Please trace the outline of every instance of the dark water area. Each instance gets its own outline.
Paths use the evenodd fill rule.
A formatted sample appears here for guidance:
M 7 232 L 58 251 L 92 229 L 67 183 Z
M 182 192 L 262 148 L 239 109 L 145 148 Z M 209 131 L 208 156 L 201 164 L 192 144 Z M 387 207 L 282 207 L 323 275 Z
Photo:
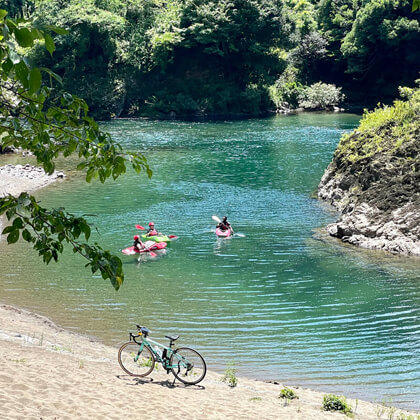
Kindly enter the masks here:
M 7 246 L 4 239 L 0 242 L 0 301 L 26 307 L 48 316 L 64 327 L 95 336 L 115 346 L 124 341 L 136 322 L 148 326 L 154 338 L 161 339 L 167 334 L 180 334 L 180 343 L 197 348 L 203 353 L 211 369 L 223 372 L 231 361 L 235 363 L 240 375 L 261 379 L 270 379 L 369 400 L 391 399 L 393 405 L 420 410 L 420 260 L 343 246 L 325 234 L 324 227 L 338 216 L 327 204 L 311 198 L 331 158 L 341 135 L 357 126 L 359 116 L 347 114 L 301 114 L 243 121 L 216 121 L 198 122 L 123 120 L 104 123 L 103 127 L 128 149 L 145 152 L 154 174 L 151 180 L 130 171 L 115 182 L 86 184 L 80 176 L 70 176 L 65 182 L 54 184 L 36 193 L 43 205 L 62 206 L 77 214 L 85 214 L 99 228 L 93 239 L 117 254 L 132 243 L 136 223 L 145 225 L 152 219 L 159 231 L 180 236 L 163 254 L 155 258 L 137 258 L 121 255 L 126 277 L 121 289 L 116 293 L 108 282 L 84 269 L 82 259 L 66 252 L 60 264 L 42 265 L 35 253 L 22 244 Z M 216 239 L 212 215 L 227 216 L 238 234 L 230 239 Z

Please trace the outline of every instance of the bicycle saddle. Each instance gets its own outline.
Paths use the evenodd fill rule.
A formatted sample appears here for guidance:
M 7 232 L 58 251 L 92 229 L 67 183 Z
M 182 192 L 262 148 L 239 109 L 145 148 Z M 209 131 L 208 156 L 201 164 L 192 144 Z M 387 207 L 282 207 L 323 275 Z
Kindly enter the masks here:
M 179 337 L 179 335 L 177 336 L 165 336 L 165 338 L 167 338 L 172 342 L 176 341 Z

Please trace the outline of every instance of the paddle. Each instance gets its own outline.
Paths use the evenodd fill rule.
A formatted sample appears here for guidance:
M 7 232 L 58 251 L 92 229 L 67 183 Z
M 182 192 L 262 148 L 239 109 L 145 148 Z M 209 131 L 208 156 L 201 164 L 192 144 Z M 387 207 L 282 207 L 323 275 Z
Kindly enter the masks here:
M 218 223 L 221 223 L 221 221 L 217 216 L 213 215 L 212 218 L 212 219 Z
M 137 224 L 138 225 L 135 225 L 136 228 L 141 230 L 145 230 L 146 229 L 142 226 Z

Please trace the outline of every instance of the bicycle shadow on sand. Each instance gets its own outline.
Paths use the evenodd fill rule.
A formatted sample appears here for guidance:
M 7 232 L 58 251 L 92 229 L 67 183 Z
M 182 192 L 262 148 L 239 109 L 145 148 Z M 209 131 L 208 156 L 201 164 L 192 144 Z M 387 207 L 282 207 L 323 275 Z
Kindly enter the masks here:
M 188 385 L 172 379 L 162 380 L 155 380 L 152 378 L 134 378 L 128 375 L 116 375 L 117 378 L 121 380 L 126 381 L 126 385 L 131 386 L 146 385 L 148 384 L 157 385 L 171 389 L 184 388 L 194 389 L 198 391 L 207 389 L 204 386 L 199 384 L 195 385 Z

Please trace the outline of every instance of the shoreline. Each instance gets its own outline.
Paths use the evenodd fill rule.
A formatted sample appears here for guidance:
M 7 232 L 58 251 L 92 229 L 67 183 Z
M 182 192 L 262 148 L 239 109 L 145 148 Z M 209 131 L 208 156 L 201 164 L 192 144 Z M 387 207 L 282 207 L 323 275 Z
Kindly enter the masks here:
M 59 180 L 65 178 L 64 172 L 60 171 L 55 171 L 50 175 L 46 174 L 43 168 L 28 164 L 22 165 L 13 165 L 9 164 L 4 166 L 0 166 L 0 197 L 4 197 L 10 194 L 10 195 L 17 196 L 23 192 L 32 192 Z
M 239 377 L 237 387 L 231 388 L 222 380 L 223 375 L 213 372 L 211 366 L 203 382 L 196 386 L 186 386 L 178 382 L 172 387 L 173 376 L 168 374 L 160 367 L 145 378 L 130 377 L 123 372 L 117 361 L 118 348 L 106 345 L 90 337 L 64 329 L 45 317 L 26 310 L 0 303 L 0 403 L 6 419 L 36 418 L 49 419 L 99 418 L 116 419 L 126 418 L 131 410 L 144 410 L 151 419 L 165 419 L 171 416 L 181 419 L 248 419 L 252 418 L 271 419 L 344 419 L 342 412 L 329 412 L 321 410 L 324 393 L 300 387 L 291 387 L 300 398 L 287 401 L 278 397 L 285 385 L 260 381 Z M 420 419 L 420 414 L 359 400 L 347 399 L 354 411 L 354 419 L 387 419 L 391 413 L 405 419 Z

